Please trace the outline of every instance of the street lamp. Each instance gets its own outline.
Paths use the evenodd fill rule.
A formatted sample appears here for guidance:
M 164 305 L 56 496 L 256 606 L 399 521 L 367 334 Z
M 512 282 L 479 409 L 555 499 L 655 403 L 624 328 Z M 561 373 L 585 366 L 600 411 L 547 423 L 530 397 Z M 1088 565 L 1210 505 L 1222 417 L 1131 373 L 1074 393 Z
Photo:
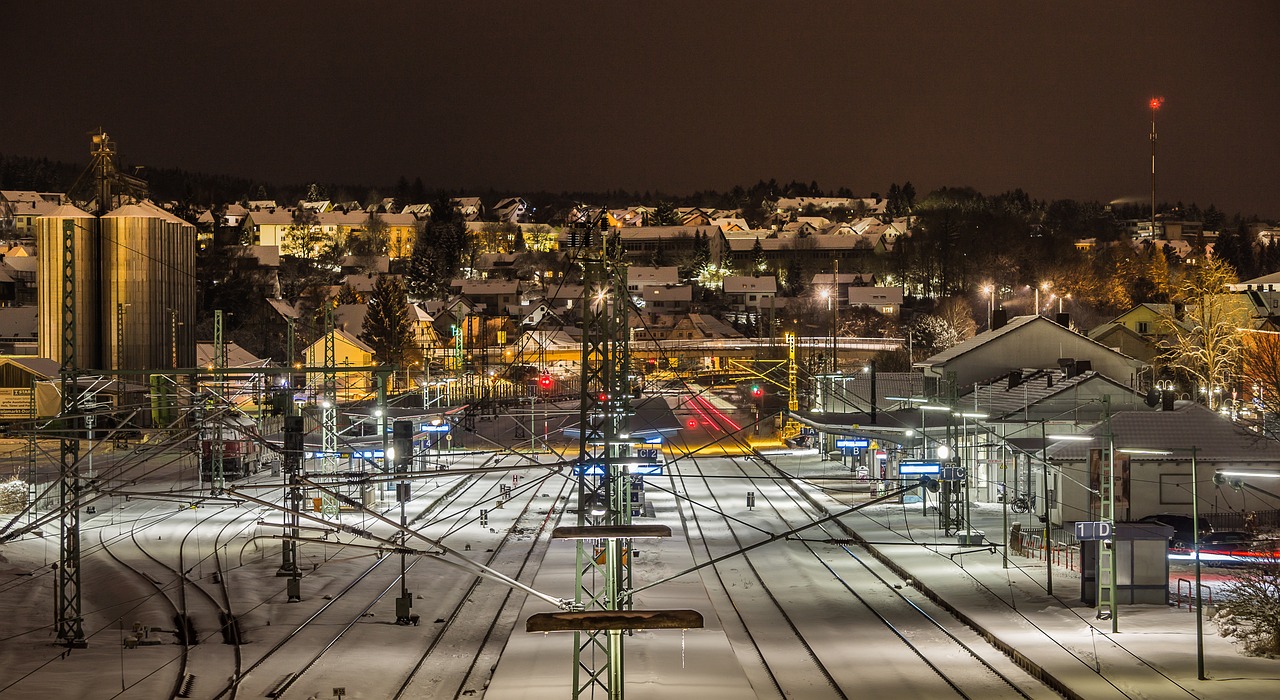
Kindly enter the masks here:
M 987 330 L 991 330 L 994 306 L 994 285 L 987 285 L 982 288 L 983 293 L 987 296 L 988 301 L 987 308 L 988 312 L 987 319 Z
M 1195 578 L 1196 636 L 1197 680 L 1206 680 L 1203 643 L 1203 618 L 1201 584 L 1200 530 L 1198 496 L 1197 446 L 1191 446 L 1190 448 L 1142 449 L 1116 448 L 1120 451 L 1130 454 L 1165 456 L 1173 455 L 1175 449 L 1179 451 L 1191 451 L 1191 487 L 1192 509 L 1193 550 Z

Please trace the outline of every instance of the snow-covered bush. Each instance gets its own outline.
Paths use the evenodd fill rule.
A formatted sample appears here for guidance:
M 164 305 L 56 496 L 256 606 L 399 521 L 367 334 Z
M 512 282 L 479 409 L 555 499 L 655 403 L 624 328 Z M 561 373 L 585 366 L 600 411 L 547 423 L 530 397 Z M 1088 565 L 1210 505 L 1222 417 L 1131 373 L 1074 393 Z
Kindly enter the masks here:
M 27 505 L 28 493 L 28 486 L 26 482 L 16 478 L 0 483 L 0 512 L 9 513 L 15 513 L 24 509 Z
M 1240 570 L 1235 581 L 1225 586 L 1215 619 L 1221 633 L 1240 642 L 1248 653 L 1272 658 L 1280 656 L 1280 562 L 1273 561 Z

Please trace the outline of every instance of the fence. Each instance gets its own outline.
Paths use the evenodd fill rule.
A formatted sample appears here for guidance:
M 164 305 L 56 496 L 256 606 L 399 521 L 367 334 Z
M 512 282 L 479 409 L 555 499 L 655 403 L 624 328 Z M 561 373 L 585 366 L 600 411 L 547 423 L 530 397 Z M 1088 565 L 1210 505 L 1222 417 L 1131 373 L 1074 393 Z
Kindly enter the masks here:
M 1194 587 L 1194 582 L 1185 578 L 1178 578 L 1176 583 L 1177 587 L 1175 601 L 1175 606 L 1181 608 L 1183 601 L 1185 600 L 1189 613 L 1193 611 L 1195 602 Z M 1201 583 L 1202 599 L 1204 605 L 1213 606 L 1213 592 L 1211 587 L 1205 584 Z M 1208 592 L 1207 596 L 1203 595 L 1204 590 Z
M 1048 561 L 1055 566 L 1077 572 L 1081 572 L 1082 568 L 1079 545 L 1073 541 L 1059 541 L 1063 539 L 1062 531 L 1052 530 L 1050 538 L 1046 543 L 1042 530 L 1022 531 L 1020 523 L 1015 523 L 1009 532 L 1009 545 L 1011 553 L 1038 561 Z
M 1260 529 L 1280 528 L 1280 509 L 1253 511 L 1202 513 L 1201 515 L 1208 520 L 1215 530 L 1236 530 L 1253 531 Z

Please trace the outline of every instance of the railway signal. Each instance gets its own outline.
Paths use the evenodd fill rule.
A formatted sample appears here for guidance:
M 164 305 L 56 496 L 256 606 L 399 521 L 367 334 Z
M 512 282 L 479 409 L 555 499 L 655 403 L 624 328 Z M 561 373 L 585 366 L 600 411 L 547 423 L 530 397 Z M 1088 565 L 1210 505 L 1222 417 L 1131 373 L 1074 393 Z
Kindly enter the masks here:
M 395 452 L 395 464 L 397 471 L 403 472 L 411 469 L 413 450 L 413 425 L 411 421 L 405 420 L 396 420 L 393 424 L 393 445 Z

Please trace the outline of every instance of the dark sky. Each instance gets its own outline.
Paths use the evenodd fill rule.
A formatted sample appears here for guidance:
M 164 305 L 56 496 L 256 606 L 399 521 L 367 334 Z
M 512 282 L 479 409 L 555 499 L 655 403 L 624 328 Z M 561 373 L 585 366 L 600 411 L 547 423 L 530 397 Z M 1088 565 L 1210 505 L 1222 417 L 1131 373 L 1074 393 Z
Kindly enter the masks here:
M 890 182 L 913 181 L 920 193 L 944 185 L 969 185 L 989 194 L 1020 186 L 1036 198 L 1149 199 L 1149 97 L 1165 96 L 1158 123 L 1160 199 L 1280 217 L 1280 2 L 1254 2 L 985 2 L 965 1 L 655 2 L 337 2 L 171 3 L 119 0 L 85 9 L 63 3 L 26 3 L 4 11 L 0 152 L 85 161 L 88 130 L 104 125 L 131 162 L 290 181 L 390 182 L 420 174 L 429 186 L 538 190 L 658 190 L 681 193 L 777 178 L 883 194 Z

